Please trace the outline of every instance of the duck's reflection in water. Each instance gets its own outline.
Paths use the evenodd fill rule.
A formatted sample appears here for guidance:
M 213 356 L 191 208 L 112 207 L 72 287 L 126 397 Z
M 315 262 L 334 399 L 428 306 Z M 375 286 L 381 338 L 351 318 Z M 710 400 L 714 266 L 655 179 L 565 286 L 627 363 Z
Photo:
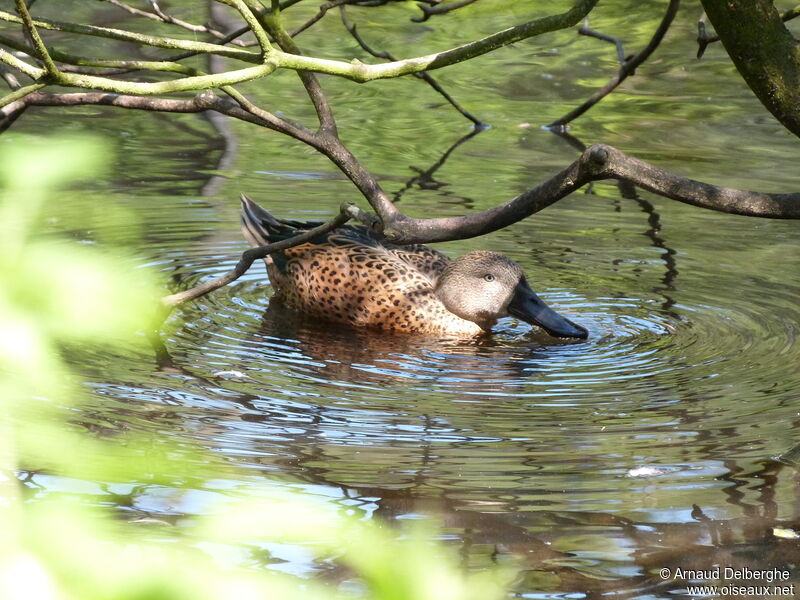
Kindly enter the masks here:
M 305 318 L 277 303 L 273 303 L 263 314 L 259 335 L 293 341 L 295 349 L 308 359 L 307 365 L 325 382 L 362 384 L 413 383 L 425 382 L 429 385 L 444 381 L 449 392 L 487 393 L 496 394 L 505 386 L 511 386 L 535 376 L 537 357 L 546 355 L 546 347 L 572 345 L 580 342 L 556 339 L 534 329 L 527 331 L 525 325 L 515 336 L 487 333 L 474 338 L 446 338 L 428 335 L 389 333 L 371 329 L 357 328 Z

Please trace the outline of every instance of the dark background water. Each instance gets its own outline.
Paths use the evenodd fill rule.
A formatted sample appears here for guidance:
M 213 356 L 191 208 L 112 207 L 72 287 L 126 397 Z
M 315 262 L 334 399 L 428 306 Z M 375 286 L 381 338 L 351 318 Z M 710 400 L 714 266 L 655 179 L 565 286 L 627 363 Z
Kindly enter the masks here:
M 797 560 L 797 541 L 774 537 L 773 527 L 794 527 L 800 517 L 800 498 L 795 467 L 770 460 L 800 442 L 800 329 L 798 224 L 707 212 L 644 193 L 627 200 L 612 183 L 599 183 L 500 233 L 437 246 L 451 256 L 480 248 L 504 252 L 522 265 L 534 287 L 553 306 L 590 329 L 590 339 L 579 343 L 558 342 L 505 319 L 491 337 L 471 342 L 394 336 L 306 321 L 269 306 L 270 287 L 261 265 L 235 283 L 176 312 L 158 354 L 127 350 L 80 357 L 92 396 L 83 420 L 94 429 L 130 429 L 207 446 L 253 477 L 212 485 L 177 502 L 152 485 L 107 487 L 34 476 L 43 492 L 81 488 L 136 514 L 164 517 L 202 512 L 206 494 L 267 479 L 307 490 L 347 509 L 395 520 L 433 514 L 444 523 L 442 538 L 459 547 L 465 564 L 476 569 L 498 561 L 523 565 L 515 588 L 522 597 L 593 597 L 616 590 L 623 596 L 679 598 L 683 583 L 658 578 L 659 568 L 707 568 L 711 565 L 791 568 Z M 470 124 L 413 77 L 364 85 L 323 77 L 347 145 L 413 215 L 458 215 L 496 205 L 542 181 L 576 158 L 574 147 L 541 127 L 575 106 L 616 71 L 613 47 L 568 31 L 525 42 L 435 74 L 451 94 L 492 127 L 462 142 L 430 178 L 416 179 L 470 132 Z M 136 113 L 104 108 L 29 111 L 3 139 L 10 144 L 20 134 L 88 133 L 110 140 L 117 152 L 110 175 L 84 184 L 86 193 L 132 209 L 145 236 L 135 247 L 143 265 L 165 272 L 177 290 L 232 268 L 244 247 L 238 224 L 238 194 L 244 191 L 279 216 L 302 219 L 329 217 L 343 200 L 358 200 L 356 190 L 331 164 L 298 143 L 239 122 L 216 128 L 203 116 Z M 718 43 L 699 61 L 693 57 L 697 3 L 687 2 L 661 48 L 620 89 L 575 123 L 571 132 L 586 145 L 600 141 L 685 176 L 726 186 L 773 192 L 800 189 L 799 143 L 768 115 L 741 81 Z M 479 3 L 452 16 L 413 26 L 409 7 L 350 12 L 365 38 L 402 57 L 442 49 L 546 12 L 514 2 L 504 15 Z M 621 37 L 633 52 L 647 42 L 667 3 L 607 1 L 593 14 L 592 27 Z M 313 112 L 292 72 L 243 86 L 264 107 L 311 124 Z M 333 58 L 367 60 L 334 19 L 299 40 L 308 52 Z M 297 573 L 315 571 L 284 548 L 269 550 Z M 203 22 L 202 8 L 175 2 L 177 12 Z M 109 234 L 134 239 L 138 228 L 118 223 Z M 101 13 L 111 23 L 119 14 L 107 6 Z M 61 4 L 40 3 L 58 17 Z M 300 5 L 296 21 L 315 12 Z M 92 240 L 97 232 L 85 230 L 75 236 Z

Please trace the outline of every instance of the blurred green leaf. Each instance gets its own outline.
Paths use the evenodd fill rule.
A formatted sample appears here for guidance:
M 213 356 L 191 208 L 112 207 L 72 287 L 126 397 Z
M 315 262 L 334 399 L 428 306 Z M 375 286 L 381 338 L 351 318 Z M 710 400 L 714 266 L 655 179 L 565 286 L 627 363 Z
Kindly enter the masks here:
M 0 532 L 0 597 L 4 600 L 198 600 L 223 598 L 305 600 L 360 597 L 328 584 L 268 569 L 245 568 L 243 550 L 285 543 L 310 551 L 315 561 L 340 563 L 365 589 L 366 597 L 381 600 L 489 599 L 502 597 L 508 574 L 500 571 L 466 577 L 449 554 L 429 540 L 435 533 L 421 524 L 404 533 L 344 515 L 336 505 L 274 484 L 244 495 L 229 492 L 230 502 L 219 503 L 175 527 L 159 520 L 127 522 L 121 510 L 98 506 L 89 490 L 114 484 L 143 485 L 177 507 L 191 493 L 231 468 L 209 452 L 181 440 L 130 434 L 123 430 L 102 437 L 91 434 L 75 409 L 83 396 L 80 381 L 62 355 L 63 347 L 96 348 L 139 343 L 157 304 L 158 287 L 155 275 L 138 267 L 114 245 L 90 235 L 86 225 L 128 218 L 124 209 L 89 198 L 72 198 L 62 187 L 82 177 L 95 177 L 102 171 L 107 148 L 93 140 L 60 139 L 20 140 L 0 148 L 0 352 Z M 60 491 L 49 490 L 44 499 L 26 500 L 27 491 L 12 474 L 21 470 L 57 477 Z

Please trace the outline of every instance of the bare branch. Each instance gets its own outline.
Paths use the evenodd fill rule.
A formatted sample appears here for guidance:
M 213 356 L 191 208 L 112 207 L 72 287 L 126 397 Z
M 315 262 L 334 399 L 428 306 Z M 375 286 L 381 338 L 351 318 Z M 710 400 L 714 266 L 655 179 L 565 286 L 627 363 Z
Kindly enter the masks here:
M 94 105 L 113 106 L 127 109 L 164 112 L 187 113 L 196 113 L 206 111 L 213 111 L 285 134 L 308 144 L 316 143 L 312 132 L 300 126 L 278 118 L 254 106 L 254 111 L 244 109 L 236 102 L 219 97 L 208 89 L 190 99 L 173 99 L 98 92 L 50 94 L 35 92 L 0 109 L 0 128 L 4 121 L 28 106 L 71 106 Z
M 340 208 L 340 212 L 334 219 L 294 237 L 267 245 L 249 249 L 244 252 L 234 269 L 223 275 L 202 283 L 188 290 L 163 297 L 161 301 L 163 306 L 169 309 L 191 300 L 198 298 L 224 286 L 236 280 L 248 270 L 256 260 L 263 258 L 272 253 L 282 251 L 304 243 L 318 236 L 338 228 L 351 219 L 362 219 L 367 218 L 363 212 L 351 203 L 345 203 Z
M 310 72 L 299 71 L 298 74 L 315 109 L 320 123 L 320 131 L 335 136 L 337 132 L 336 123 L 332 110 L 325 94 L 316 76 Z M 286 56 L 295 56 L 299 58 L 301 51 L 283 26 L 279 10 L 273 10 L 271 14 L 263 17 L 265 24 L 281 49 L 294 53 Z
M 312 146 L 316 143 L 315 135 L 312 131 L 300 125 L 292 123 L 278 117 L 259 107 L 246 98 L 245 96 L 230 86 L 221 88 L 241 106 L 243 110 L 264 122 L 270 124 L 270 128 L 290 136 Z
M 665 14 L 649 42 L 641 52 L 627 60 L 623 60 L 618 74 L 591 96 L 582 104 L 555 121 L 549 124 L 548 127 L 555 128 L 561 128 L 590 109 L 620 85 L 625 79 L 634 74 L 637 67 L 647 60 L 659 45 L 670 26 L 679 8 L 680 0 L 670 0 Z M 608 36 L 609 40 L 615 41 L 619 52 L 622 53 L 621 43 Z
M 119 8 L 131 14 L 143 17 L 149 19 L 175 25 L 184 29 L 197 33 L 207 33 L 219 39 L 225 38 L 225 34 L 206 25 L 198 25 L 190 23 L 174 17 L 164 12 L 157 3 L 151 0 L 154 12 L 145 11 L 134 7 L 119 0 L 102 0 Z M 243 47 L 243 42 L 233 42 Z
M 731 214 L 784 219 L 800 219 L 800 193 L 768 194 L 721 187 L 684 178 L 627 155 L 611 146 L 598 144 L 590 147 L 571 165 L 545 182 L 508 202 L 488 210 L 466 216 L 429 219 L 414 219 L 398 213 L 391 221 L 385 221 L 384 234 L 390 242 L 403 244 L 439 242 L 479 236 L 508 226 L 549 206 L 591 181 L 607 179 L 617 179 L 628 182 L 656 194 L 687 204 Z

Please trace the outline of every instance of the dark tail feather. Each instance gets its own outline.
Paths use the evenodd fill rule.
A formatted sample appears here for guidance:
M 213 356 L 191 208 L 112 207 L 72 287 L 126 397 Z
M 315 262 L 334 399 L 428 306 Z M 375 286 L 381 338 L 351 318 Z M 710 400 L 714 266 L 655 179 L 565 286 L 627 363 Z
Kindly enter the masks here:
M 292 237 L 307 230 L 322 224 L 322 221 L 312 221 L 306 222 L 280 219 L 276 218 L 245 195 L 241 194 L 242 207 L 241 220 L 243 233 L 248 242 L 254 247 L 272 243 Z
M 241 223 L 244 236 L 252 247 L 265 245 L 289 237 L 294 234 L 293 228 L 286 226 L 245 195 L 241 194 L 242 209 L 241 216 Z

